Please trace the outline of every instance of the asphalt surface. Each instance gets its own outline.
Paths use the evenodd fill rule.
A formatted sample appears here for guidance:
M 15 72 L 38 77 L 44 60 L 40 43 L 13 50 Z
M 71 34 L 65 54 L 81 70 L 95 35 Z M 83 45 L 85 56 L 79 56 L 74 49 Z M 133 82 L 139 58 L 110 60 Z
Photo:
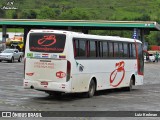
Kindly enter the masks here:
M 23 72 L 24 67 L 23 62 L 21 63 L 17 62 L 13 63 L 1 62 L 0 65 L 0 111 L 160 111 L 160 63 L 145 63 L 145 68 L 144 85 L 140 86 L 135 86 L 132 92 L 128 92 L 121 89 L 119 90 L 108 90 L 97 92 L 93 98 L 85 98 L 78 94 L 64 94 L 61 98 L 57 98 L 49 96 L 46 93 L 34 90 L 23 89 Z M 96 118 L 92 118 L 74 117 L 72 119 L 87 120 L 106 119 L 102 117 Z M 128 119 L 133 120 L 137 120 L 137 117 Z M 152 119 L 154 120 L 159 118 L 154 118 L 143 118 L 146 119 Z M 72 118 L 62 118 L 69 120 Z M 61 119 L 60 117 L 55 119 Z M 17 119 L 16 117 L 12 119 Z M 42 119 L 41 117 L 37 119 Z M 117 118 L 119 119 L 123 119 L 123 118 Z M 118 119 L 116 118 L 112 118 L 113 119 Z M 49 119 L 51 118 L 46 118 Z

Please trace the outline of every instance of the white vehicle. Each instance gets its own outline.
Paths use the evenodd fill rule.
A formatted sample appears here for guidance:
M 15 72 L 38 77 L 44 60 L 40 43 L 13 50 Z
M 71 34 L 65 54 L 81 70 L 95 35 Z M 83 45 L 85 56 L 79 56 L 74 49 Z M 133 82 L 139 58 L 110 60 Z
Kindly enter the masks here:
M 18 60 L 19 63 L 20 61 L 21 63 L 23 54 L 21 51 L 20 53 L 18 49 L 5 49 L 4 52 L 3 50 L 1 54 L 0 52 L 0 62 L 3 61 L 7 61 L 12 63 L 16 60 Z
M 154 62 L 155 62 L 155 55 L 153 54 L 149 54 L 149 61 Z
M 143 74 L 144 64 L 142 48 L 142 44 L 139 40 L 135 40 L 127 38 L 116 37 L 110 36 L 106 36 L 90 35 L 86 34 L 67 31 L 51 30 L 31 30 L 28 34 L 27 38 L 25 54 L 25 63 L 24 88 L 33 89 L 44 91 L 50 94 L 72 93 L 76 93 L 85 92 L 87 97 L 92 97 L 96 91 L 107 89 L 121 88 L 124 87 L 128 90 L 132 90 L 132 85 L 143 85 Z

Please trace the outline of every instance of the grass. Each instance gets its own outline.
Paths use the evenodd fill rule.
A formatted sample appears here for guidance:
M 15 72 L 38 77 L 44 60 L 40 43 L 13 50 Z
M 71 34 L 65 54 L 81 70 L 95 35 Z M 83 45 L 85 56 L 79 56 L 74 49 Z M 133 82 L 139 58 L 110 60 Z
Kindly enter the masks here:
M 14 33 L 20 32 L 24 32 L 24 30 L 20 28 L 9 28 L 8 27 L 7 32 L 16 32 Z M 2 28 L 0 28 L 0 32 L 2 32 Z

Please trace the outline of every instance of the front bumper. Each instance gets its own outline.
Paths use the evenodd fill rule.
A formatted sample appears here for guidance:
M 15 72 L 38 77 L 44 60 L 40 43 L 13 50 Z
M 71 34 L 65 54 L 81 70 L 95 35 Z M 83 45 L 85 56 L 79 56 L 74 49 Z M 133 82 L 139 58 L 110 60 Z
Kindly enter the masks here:
M 11 60 L 11 57 L 0 57 L 0 60 L 6 60 L 7 61 Z

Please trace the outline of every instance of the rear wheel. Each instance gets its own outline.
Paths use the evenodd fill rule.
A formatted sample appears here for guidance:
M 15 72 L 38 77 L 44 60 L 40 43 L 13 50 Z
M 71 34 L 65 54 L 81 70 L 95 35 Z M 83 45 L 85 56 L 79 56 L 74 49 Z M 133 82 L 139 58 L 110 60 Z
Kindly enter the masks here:
M 96 85 L 93 79 L 92 79 L 90 83 L 88 92 L 86 93 L 86 97 L 88 97 L 89 98 L 94 96 L 96 89 Z
M 124 89 L 127 91 L 131 91 L 133 88 L 133 77 L 132 79 L 131 77 L 129 86 Z

